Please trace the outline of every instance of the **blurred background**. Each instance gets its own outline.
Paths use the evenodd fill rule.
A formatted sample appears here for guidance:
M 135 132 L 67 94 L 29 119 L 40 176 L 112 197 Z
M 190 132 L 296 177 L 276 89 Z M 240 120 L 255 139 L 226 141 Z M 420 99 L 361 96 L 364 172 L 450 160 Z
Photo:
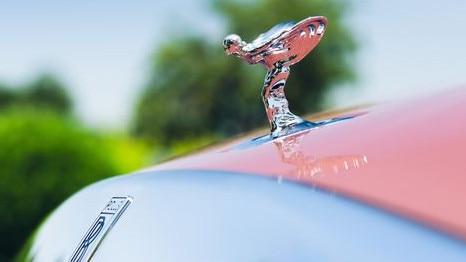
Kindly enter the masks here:
M 320 110 L 388 100 L 466 84 L 466 37 L 464 33 L 466 2 L 458 0 L 433 1 L 321 0 L 226 0 L 118 1 L 33 1 L 19 0 L 0 3 L 0 177 L 0 261 L 11 261 L 47 214 L 73 192 L 96 180 L 133 171 L 255 127 L 266 126 L 266 118 L 259 95 L 266 69 L 259 66 L 250 66 L 236 58 L 224 56 L 222 45 L 223 38 L 230 33 L 237 33 L 248 42 L 278 23 L 291 20 L 298 21 L 308 16 L 323 15 L 329 18 L 329 26 L 322 42 L 307 58 L 292 68 L 287 93 L 293 113 L 304 114 Z

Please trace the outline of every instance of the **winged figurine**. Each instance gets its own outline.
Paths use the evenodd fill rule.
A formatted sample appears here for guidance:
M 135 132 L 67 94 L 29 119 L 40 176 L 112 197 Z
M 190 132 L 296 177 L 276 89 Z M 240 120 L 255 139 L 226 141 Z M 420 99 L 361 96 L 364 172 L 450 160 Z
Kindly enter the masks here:
M 285 84 L 290 72 L 290 66 L 302 60 L 320 41 L 324 34 L 327 23 L 327 19 L 322 16 L 316 16 L 307 18 L 297 23 L 293 22 L 286 22 L 278 24 L 266 32 L 260 35 L 250 43 L 243 41 L 240 36 L 233 34 L 229 35 L 225 38 L 223 43 L 224 49 L 227 55 L 233 55 L 238 57 L 250 64 L 256 64 L 260 63 L 266 67 L 268 71 L 266 75 L 262 92 L 263 101 L 265 106 L 268 119 L 271 126 L 271 136 L 276 137 L 290 133 L 294 129 L 298 126 L 313 126 L 313 123 L 306 121 L 290 112 L 284 90 Z

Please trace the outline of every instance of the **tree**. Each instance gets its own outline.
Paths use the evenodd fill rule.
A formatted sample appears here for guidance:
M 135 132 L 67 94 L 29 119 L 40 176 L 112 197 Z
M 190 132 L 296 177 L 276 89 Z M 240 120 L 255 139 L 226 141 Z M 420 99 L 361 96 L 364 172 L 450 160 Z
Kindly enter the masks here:
M 0 85 L 0 109 L 9 107 L 10 106 L 15 102 L 16 98 L 15 94 L 7 87 L 2 85 Z
M 52 111 L 62 114 L 62 115 L 71 114 L 73 105 L 72 101 L 65 87 L 57 78 L 50 74 L 43 74 L 38 76 L 35 80 L 21 87 L 11 87 L 4 85 L 0 85 L 0 109 L 6 109 L 12 106 L 32 107 L 38 109 L 45 108 Z
M 266 70 L 260 66 L 250 66 L 232 57 L 226 57 L 222 49 L 221 38 L 216 43 L 190 36 L 182 38 L 174 39 L 159 49 L 153 58 L 152 75 L 142 94 L 136 109 L 133 130 L 134 134 L 155 141 L 169 141 L 176 139 L 209 135 L 213 133 L 227 136 L 265 124 L 266 118 L 260 98 L 260 92 Z M 321 109 L 324 92 L 336 84 L 352 80 L 354 73 L 348 61 L 355 49 L 355 42 L 343 20 L 343 15 L 347 9 L 346 3 L 338 0 L 321 1 L 317 0 L 262 0 L 243 2 L 228 0 L 214 0 L 213 9 L 226 19 L 228 33 L 239 33 L 246 41 L 250 41 L 279 22 L 293 20 L 298 21 L 311 15 L 325 15 L 330 21 L 322 43 L 306 58 L 298 64 L 293 66 L 291 75 L 288 81 L 287 96 L 291 104 L 290 109 L 297 114 L 301 114 Z
M 57 112 L 66 113 L 70 113 L 72 110 L 72 101 L 67 92 L 63 84 L 59 82 L 56 78 L 49 74 L 43 74 L 45 75 L 40 75 L 37 79 L 25 87 L 22 94 L 23 96 L 22 98 L 26 104 L 32 105 L 38 107 L 45 107 Z

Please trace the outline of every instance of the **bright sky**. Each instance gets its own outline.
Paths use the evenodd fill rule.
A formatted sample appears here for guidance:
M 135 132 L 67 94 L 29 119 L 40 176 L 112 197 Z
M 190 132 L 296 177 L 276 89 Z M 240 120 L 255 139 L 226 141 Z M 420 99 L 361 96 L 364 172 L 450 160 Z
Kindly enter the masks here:
M 340 106 L 357 104 L 363 102 L 382 101 L 462 85 L 466 86 L 466 0 L 445 0 L 441 1 L 421 0 L 393 0 L 389 1 L 377 0 L 361 0 L 354 3 L 354 11 L 351 17 L 360 42 L 360 50 L 358 58 L 355 62 L 359 76 L 358 89 L 349 89 L 336 94 L 330 99 Z
M 43 0 L 39 1 L 17 0 L 0 2 L 0 82 L 13 85 L 25 83 L 42 72 L 50 72 L 57 76 L 68 86 L 75 101 L 78 115 L 90 125 L 117 127 L 126 125 L 134 106 L 135 100 L 144 85 L 150 56 L 158 44 L 171 35 L 178 33 L 194 34 L 201 33 L 217 39 L 220 45 L 224 36 L 218 19 L 209 15 L 205 1 L 178 0 L 164 1 L 137 0 L 133 1 L 86 0 L 74 1 Z M 404 1 L 360 0 L 355 3 L 349 21 L 360 42 L 360 53 L 354 63 L 359 75 L 358 88 L 339 91 L 329 99 L 338 107 L 364 102 L 385 100 L 422 91 L 448 87 L 466 83 L 466 0 L 452 0 L 434 1 L 418 0 Z

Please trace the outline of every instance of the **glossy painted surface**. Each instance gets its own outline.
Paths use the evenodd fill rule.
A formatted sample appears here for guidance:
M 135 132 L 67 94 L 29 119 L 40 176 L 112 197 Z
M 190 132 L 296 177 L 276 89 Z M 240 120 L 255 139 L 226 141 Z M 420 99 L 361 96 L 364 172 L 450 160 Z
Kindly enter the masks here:
M 310 188 L 297 183 L 238 173 L 207 171 L 151 171 L 132 175 L 112 178 L 89 187 L 72 197 L 54 212 L 36 235 L 29 253 L 31 260 L 36 262 L 67 261 L 96 217 L 109 200 L 117 196 L 131 196 L 133 201 L 96 250 L 92 261 L 155 261 L 174 262 L 197 261 L 201 262 L 274 261 L 410 261 L 466 261 L 466 244 L 379 210 L 325 191 Z
M 357 111 L 363 114 L 355 118 L 290 136 L 286 138 L 239 149 L 237 141 L 217 151 L 204 153 L 159 165 L 153 170 L 187 169 L 194 170 L 219 170 L 251 173 L 308 184 L 360 200 L 410 218 L 466 240 L 466 92 L 466 88 L 460 88 L 444 93 L 431 95 L 412 100 L 390 103 Z

